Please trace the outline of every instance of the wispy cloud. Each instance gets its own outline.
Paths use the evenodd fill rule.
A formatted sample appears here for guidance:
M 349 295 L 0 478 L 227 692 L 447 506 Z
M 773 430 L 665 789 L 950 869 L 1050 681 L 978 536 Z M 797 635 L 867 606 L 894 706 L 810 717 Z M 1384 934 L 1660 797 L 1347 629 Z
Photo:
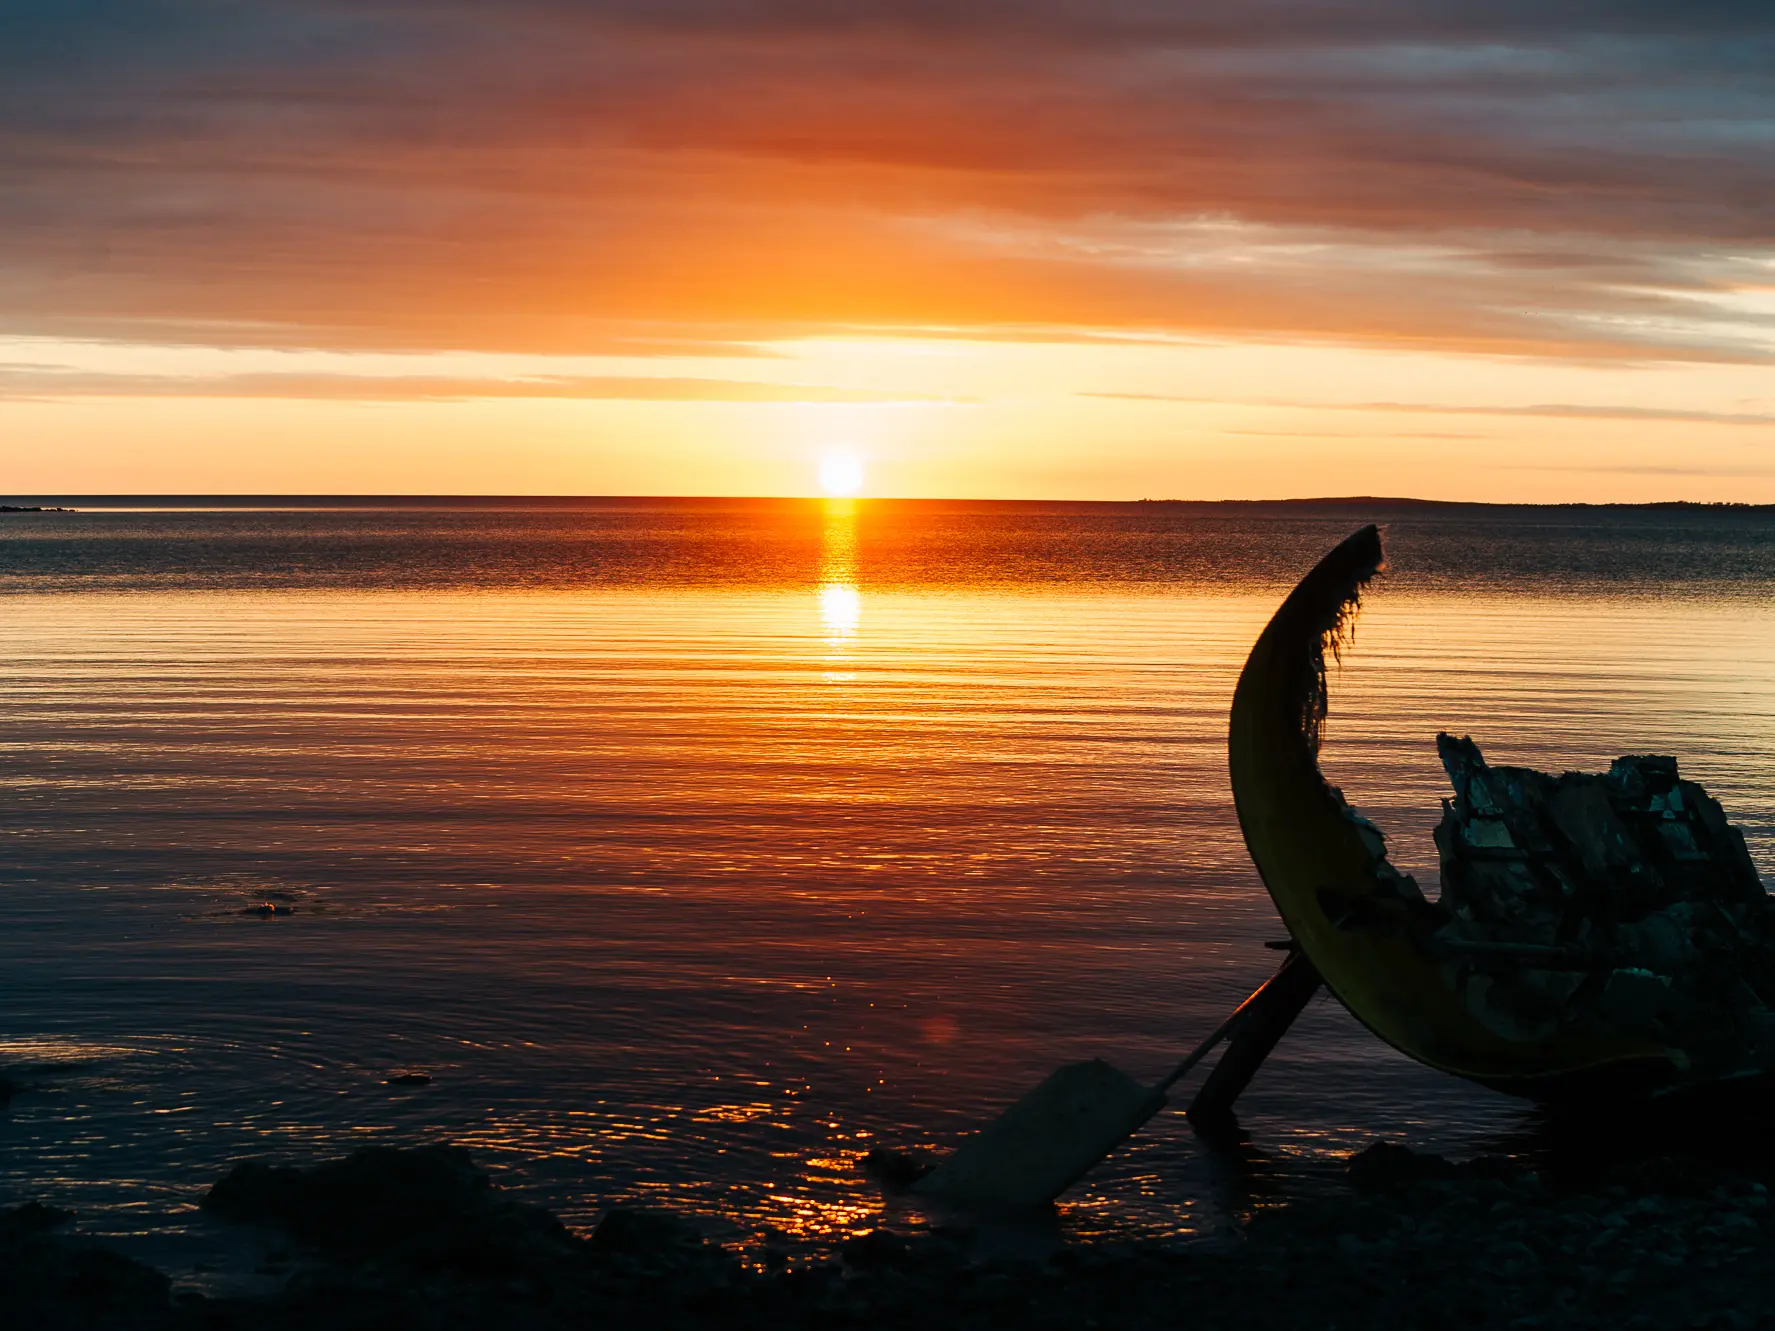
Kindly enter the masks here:
M 654 376 L 574 376 L 546 375 L 504 379 L 449 376 L 288 373 L 258 373 L 213 375 L 92 373 L 48 367 L 0 365 L 0 398 L 155 397 L 293 399 L 376 402 L 513 398 L 750 403 L 847 403 L 958 402 L 963 399 L 825 386 L 722 379 Z
M 1472 440 L 1486 437 L 1472 432 L 1426 431 L 1377 432 L 1371 431 L 1331 431 L 1309 428 L 1298 430 L 1224 429 L 1215 431 L 1216 434 L 1235 437 L 1341 439 L 1373 440 L 1379 438 L 1451 440 Z
M 1347 410 L 1420 414 L 1514 416 L 1632 421 L 1649 420 L 1767 427 L 1775 424 L 1775 414 L 1748 412 L 1725 412 L 1693 409 L 1557 403 L 1505 406 L 1419 404 L 1395 402 L 1373 402 L 1348 405 Z
M 1775 477 L 1775 467 L 1737 466 L 1727 465 L 1677 466 L 1649 464 L 1593 464 L 1589 465 L 1528 465 L 1512 467 L 1514 471 L 1561 473 L 1571 475 L 1610 475 L 1681 478 L 1727 478 L 1764 479 Z
M 1775 412 L 1727 412 L 1699 409 L 1648 407 L 1626 405 L 1557 403 L 1502 405 L 1384 401 L 1348 402 L 1320 402 L 1282 399 L 1240 399 L 1235 405 L 1316 412 L 1380 413 L 1449 416 L 1526 417 L 1631 421 L 1665 421 L 1764 427 L 1775 425 Z M 1080 396 L 1134 402 L 1164 402 L 1200 405 L 1230 405 L 1229 399 L 1197 396 L 1128 392 L 1086 392 Z

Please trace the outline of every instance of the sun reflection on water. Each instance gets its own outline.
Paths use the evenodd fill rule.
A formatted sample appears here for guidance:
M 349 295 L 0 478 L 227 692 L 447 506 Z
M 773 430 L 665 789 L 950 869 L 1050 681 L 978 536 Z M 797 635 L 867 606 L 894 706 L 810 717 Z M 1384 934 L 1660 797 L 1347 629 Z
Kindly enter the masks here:
M 839 640 L 851 637 L 856 632 L 861 616 L 861 594 L 855 586 L 833 583 L 821 587 L 819 592 L 821 620 L 834 646 Z
M 759 1208 L 758 1221 L 768 1230 L 790 1239 L 814 1242 L 852 1236 L 878 1226 L 884 1204 L 878 1188 L 865 1177 L 860 1164 L 865 1150 L 835 1141 L 829 1143 L 825 1152 L 801 1159 L 801 1176 L 767 1193 Z
M 848 640 L 855 636 L 861 619 L 862 599 L 858 585 L 857 554 L 857 501 L 848 499 L 832 499 L 825 504 L 818 603 L 821 622 L 834 657 L 842 657 Z

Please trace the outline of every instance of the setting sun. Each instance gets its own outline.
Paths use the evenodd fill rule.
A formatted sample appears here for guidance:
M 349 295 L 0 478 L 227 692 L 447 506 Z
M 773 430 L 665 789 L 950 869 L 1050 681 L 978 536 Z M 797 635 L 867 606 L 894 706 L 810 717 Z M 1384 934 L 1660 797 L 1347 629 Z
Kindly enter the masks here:
M 820 463 L 819 474 L 821 488 L 828 495 L 838 497 L 856 496 L 860 491 L 864 480 L 862 462 L 852 454 L 835 453 L 826 456 Z

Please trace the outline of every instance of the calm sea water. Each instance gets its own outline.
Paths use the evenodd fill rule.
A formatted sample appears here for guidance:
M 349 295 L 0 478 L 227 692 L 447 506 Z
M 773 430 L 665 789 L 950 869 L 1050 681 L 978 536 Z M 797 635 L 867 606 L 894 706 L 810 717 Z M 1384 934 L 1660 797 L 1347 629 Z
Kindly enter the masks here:
M 0 1120 L 0 1198 L 75 1206 L 86 1232 L 114 1236 L 181 1270 L 244 1260 L 193 1208 L 204 1185 L 242 1156 L 320 1157 L 365 1142 L 450 1138 L 577 1226 L 618 1202 L 664 1203 L 702 1214 L 713 1234 L 822 1241 L 880 1223 L 886 1204 L 855 1166 L 868 1147 L 942 1148 L 1064 1061 L 1096 1055 L 1155 1079 L 1273 968 L 1279 925 L 1243 851 L 1225 782 L 1224 719 L 1242 657 L 1283 592 L 1319 553 L 1370 517 L 1386 521 L 1391 570 L 1374 587 L 1333 695 L 1326 769 L 1394 839 L 1395 859 L 1435 891 L 1436 729 L 1471 733 L 1494 760 L 1597 770 L 1618 752 L 1668 751 L 1725 803 L 1775 883 L 1775 518 L 1765 512 L 632 502 L 557 511 L 91 512 L 0 516 L 0 1066 L 25 1087 Z M 1319 999 L 1242 1100 L 1243 1154 L 1209 1152 L 1175 1112 L 1156 1121 L 1062 1203 L 1062 1236 L 1202 1234 L 1380 1134 L 1448 1150 L 1474 1150 L 1521 1130 L 1525 1107 L 1404 1061 Z M 408 1069 L 433 1076 L 423 1088 L 384 1084 Z

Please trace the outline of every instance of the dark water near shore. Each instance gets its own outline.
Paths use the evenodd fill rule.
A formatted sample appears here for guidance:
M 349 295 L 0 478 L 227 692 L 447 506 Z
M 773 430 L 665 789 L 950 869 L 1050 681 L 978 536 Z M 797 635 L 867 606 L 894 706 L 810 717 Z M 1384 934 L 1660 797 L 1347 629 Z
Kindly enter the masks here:
M 1472 733 L 1494 760 L 1595 770 L 1623 751 L 1673 752 L 1743 826 L 1765 880 L 1775 874 L 1775 516 L 1757 512 L 692 502 L 614 505 L 569 511 L 99 512 L 0 517 L 0 1066 L 26 1087 L 0 1119 L 0 1200 L 35 1197 L 80 1209 L 84 1227 L 194 1258 L 206 1240 L 194 1196 L 231 1161 L 255 1153 L 310 1157 L 364 1142 L 448 1136 L 577 1225 L 618 1201 L 655 1201 L 704 1213 L 716 1233 L 824 1238 L 875 1224 L 883 1202 L 854 1166 L 870 1145 L 940 1147 L 1067 1059 L 1096 1055 L 1155 1078 L 1272 968 L 1276 920 L 1243 852 L 1224 779 L 1224 716 L 1242 657 L 1287 584 L 1362 519 L 1387 520 L 1391 570 L 1374 588 L 1334 694 L 1327 771 L 1395 840 L 1395 860 L 1435 888 L 1436 728 Z M 1454 1151 L 1519 1131 L 1523 1107 L 1407 1063 L 1318 1001 L 1241 1103 L 1259 1193 L 1383 1132 Z M 1221 1225 L 1249 1196 L 1170 1114 L 1067 1198 L 1059 1223 L 1068 1235 L 1189 1233 Z M 409 1068 L 433 1075 L 424 1088 L 383 1084 Z M 295 911 L 270 919 L 241 912 L 268 901 Z

